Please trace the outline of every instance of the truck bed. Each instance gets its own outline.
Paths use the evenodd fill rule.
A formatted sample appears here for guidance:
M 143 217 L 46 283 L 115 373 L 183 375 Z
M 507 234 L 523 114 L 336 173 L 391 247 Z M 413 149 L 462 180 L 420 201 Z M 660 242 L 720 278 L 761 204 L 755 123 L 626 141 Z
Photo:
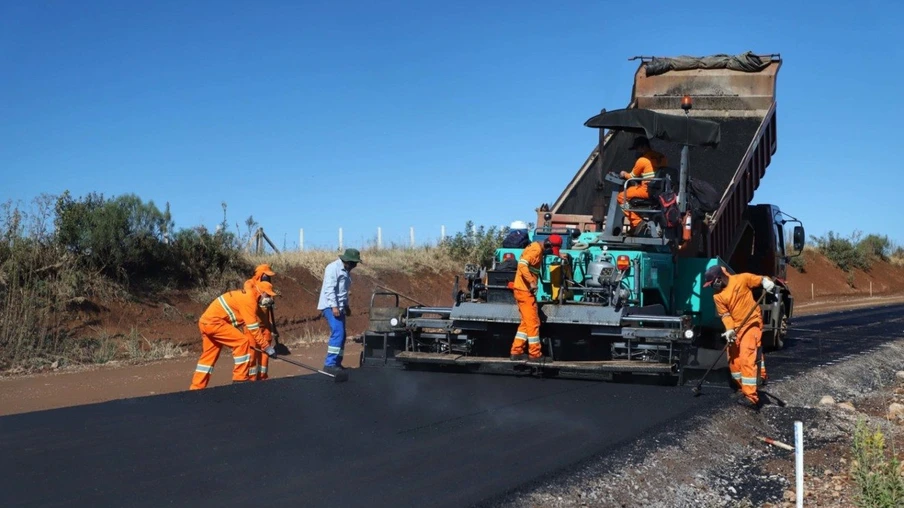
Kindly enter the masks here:
M 718 122 L 722 128 L 720 145 L 716 150 L 691 147 L 689 156 L 690 166 L 689 177 L 707 181 L 721 193 L 727 189 L 763 119 L 759 118 L 740 118 L 706 117 L 699 117 Z M 587 214 L 591 212 L 597 192 L 595 186 L 598 176 L 596 168 L 596 149 L 591 156 L 593 163 L 592 170 L 580 175 L 576 184 L 569 190 L 560 207 L 554 213 L 569 214 Z M 614 132 L 604 147 L 603 173 L 631 170 L 636 159 L 633 151 L 627 150 L 634 138 L 633 134 L 622 132 Z M 652 140 L 653 148 L 667 156 L 669 166 L 677 168 L 680 163 L 680 145 Z
M 684 115 L 680 107 L 681 97 L 686 94 L 693 97 L 694 103 L 690 116 L 716 121 L 721 124 L 721 143 L 717 149 L 689 148 L 689 177 L 710 183 L 722 197 L 719 208 L 710 214 L 711 223 L 696 234 L 697 250 L 708 257 L 730 258 L 735 246 L 744 208 L 751 201 L 776 148 L 775 80 L 782 60 L 772 57 L 767 66 L 755 73 L 722 68 L 673 70 L 653 75 L 645 73 L 646 61 L 642 62 L 636 73 L 632 100 L 628 107 L 651 109 L 665 114 Z M 594 205 L 601 205 L 596 214 L 607 209 L 610 186 L 601 195 L 599 185 L 606 173 L 630 170 L 635 162 L 633 151 L 628 150 L 635 135 L 623 132 L 609 132 L 605 141 L 600 169 L 598 146 L 594 149 L 550 210 L 553 214 L 594 215 Z M 670 167 L 680 168 L 680 144 L 651 140 L 652 147 L 666 155 Z

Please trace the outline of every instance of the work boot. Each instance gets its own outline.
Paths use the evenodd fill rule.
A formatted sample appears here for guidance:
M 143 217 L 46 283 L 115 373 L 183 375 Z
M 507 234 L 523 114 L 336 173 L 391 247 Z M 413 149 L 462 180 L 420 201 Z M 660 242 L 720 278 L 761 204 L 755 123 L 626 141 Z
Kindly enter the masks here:
M 551 357 L 545 356 L 537 356 L 539 357 L 535 357 L 529 358 L 528 362 L 533 363 L 544 363 L 542 364 L 550 363 L 553 361 Z
M 758 413 L 762 405 L 762 399 L 755 403 L 749 400 L 746 396 L 742 396 L 737 399 L 736 402 L 739 405 L 743 407 L 751 410 Z
M 525 361 L 528 359 L 528 355 L 523 353 L 521 354 L 516 354 L 510 355 L 510 360 L 513 361 Z

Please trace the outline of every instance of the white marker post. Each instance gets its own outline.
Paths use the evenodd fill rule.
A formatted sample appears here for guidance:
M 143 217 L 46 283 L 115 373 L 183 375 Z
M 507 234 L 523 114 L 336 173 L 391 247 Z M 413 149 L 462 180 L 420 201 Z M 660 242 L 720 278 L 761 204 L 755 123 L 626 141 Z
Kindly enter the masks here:
M 299 233 L 299 251 L 303 251 L 304 249 L 304 232 L 303 228 L 300 228 Z
M 382 249 L 382 231 L 381 227 L 377 227 L 377 249 Z
M 339 248 L 339 252 L 343 250 L 343 231 L 341 227 L 340 227 L 338 231 Z
M 410 227 L 410 247 L 413 248 L 414 248 L 415 244 L 415 238 L 414 227 Z
M 441 225 L 441 243 L 444 243 L 446 238 L 446 233 L 445 226 L 443 225 Z
M 796 420 L 794 424 L 795 438 L 795 455 L 796 463 L 795 467 L 796 473 L 796 504 L 797 508 L 802 508 L 803 506 L 804 491 L 803 448 L 803 431 L 802 422 Z

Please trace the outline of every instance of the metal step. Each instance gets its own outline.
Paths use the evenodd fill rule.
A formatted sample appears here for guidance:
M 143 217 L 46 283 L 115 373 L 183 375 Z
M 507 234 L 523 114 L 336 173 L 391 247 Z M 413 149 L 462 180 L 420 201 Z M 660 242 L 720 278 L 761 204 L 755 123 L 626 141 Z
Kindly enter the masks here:
M 667 374 L 674 373 L 673 366 L 669 364 L 622 360 L 596 361 L 555 361 L 548 363 L 543 363 L 524 361 L 513 361 L 507 358 L 471 356 L 443 353 L 426 353 L 405 351 L 396 354 L 395 359 L 404 363 L 436 364 L 441 365 L 472 366 L 488 365 L 509 366 L 527 366 L 545 369 L 567 370 L 577 372 L 611 372 L 634 373 Z

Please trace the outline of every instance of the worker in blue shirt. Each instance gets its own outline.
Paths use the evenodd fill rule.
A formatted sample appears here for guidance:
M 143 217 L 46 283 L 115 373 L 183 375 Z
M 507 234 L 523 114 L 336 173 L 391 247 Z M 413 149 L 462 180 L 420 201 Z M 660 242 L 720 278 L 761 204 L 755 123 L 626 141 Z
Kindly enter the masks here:
M 357 249 L 346 249 L 342 255 L 325 268 L 318 309 L 327 320 L 331 330 L 324 366 L 325 371 L 344 369 L 342 363 L 346 334 L 346 317 L 350 314 L 349 295 L 349 290 L 351 283 L 350 273 L 357 264 L 361 262 L 360 253 Z

